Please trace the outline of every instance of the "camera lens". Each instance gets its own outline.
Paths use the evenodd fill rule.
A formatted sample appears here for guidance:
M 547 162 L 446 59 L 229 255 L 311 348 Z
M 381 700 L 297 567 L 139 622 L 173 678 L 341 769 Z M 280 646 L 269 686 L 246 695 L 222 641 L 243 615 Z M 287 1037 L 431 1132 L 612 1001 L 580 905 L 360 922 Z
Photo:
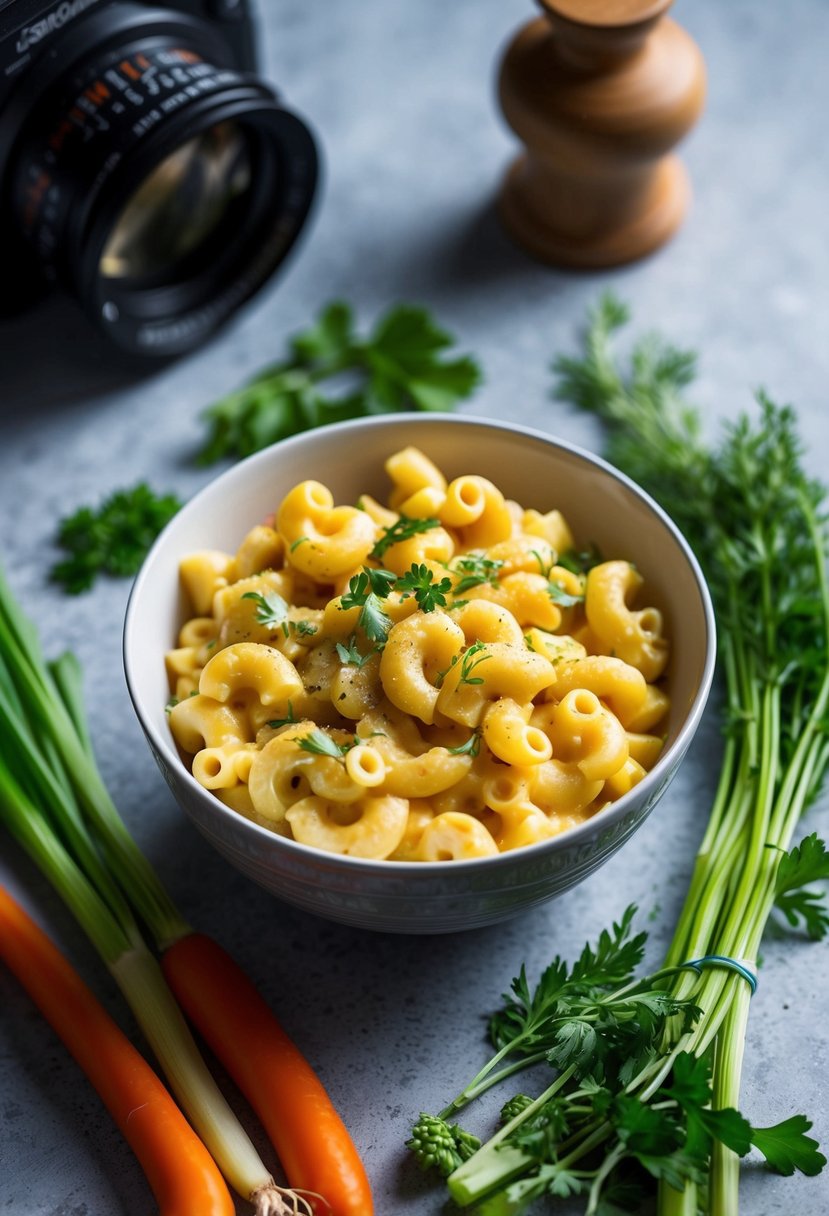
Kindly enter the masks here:
M 234 66 L 238 57 L 210 24 L 178 14 L 124 4 L 98 11 L 61 39 L 60 56 L 52 56 L 53 79 L 35 96 L 17 98 L 18 111 L 27 103 L 6 180 L 11 182 L 11 215 L 46 279 L 65 286 L 118 345 L 137 353 L 159 356 L 181 354 L 202 342 L 269 279 L 294 242 L 307 216 L 316 181 L 315 143 L 303 122 L 280 104 L 265 84 Z
M 101 274 L 107 278 L 138 281 L 152 277 L 163 277 L 172 282 L 181 276 L 186 257 L 204 247 L 237 215 L 241 216 L 253 176 L 249 144 L 242 127 L 232 121 L 215 125 L 186 142 L 154 168 L 125 205 L 107 241 L 100 259 Z

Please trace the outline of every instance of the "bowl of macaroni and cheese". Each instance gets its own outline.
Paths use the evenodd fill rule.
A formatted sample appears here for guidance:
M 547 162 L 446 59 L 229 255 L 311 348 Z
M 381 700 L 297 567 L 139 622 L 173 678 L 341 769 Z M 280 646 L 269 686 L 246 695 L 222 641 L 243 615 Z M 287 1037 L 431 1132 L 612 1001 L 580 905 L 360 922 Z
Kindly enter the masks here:
M 670 782 L 698 725 L 713 675 L 715 634 L 711 600 L 695 559 L 673 523 L 643 491 L 605 462 L 558 439 L 519 427 L 471 418 L 404 414 L 371 418 L 310 431 L 248 458 L 207 486 L 169 524 L 150 553 L 133 588 L 125 625 L 125 667 L 133 703 L 153 753 L 178 803 L 210 843 L 251 879 L 293 905 L 343 923 L 394 932 L 432 933 L 476 927 L 502 920 L 568 890 L 609 858 L 644 821 Z

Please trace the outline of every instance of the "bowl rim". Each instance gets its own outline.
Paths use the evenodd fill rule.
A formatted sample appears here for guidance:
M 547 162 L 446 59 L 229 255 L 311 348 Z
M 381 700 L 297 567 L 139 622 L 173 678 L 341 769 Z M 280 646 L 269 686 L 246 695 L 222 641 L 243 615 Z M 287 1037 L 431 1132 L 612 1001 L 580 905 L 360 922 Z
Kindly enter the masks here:
M 122 635 L 122 658 L 128 691 L 135 713 L 153 752 L 190 788 L 207 811 L 237 825 L 243 833 L 251 834 L 287 857 L 312 862 L 325 858 L 326 867 L 376 876 L 384 875 L 432 877 L 462 868 L 465 873 L 483 867 L 494 871 L 512 867 L 518 858 L 531 858 L 585 842 L 599 831 L 606 832 L 623 819 L 633 802 L 649 801 L 651 792 L 659 787 L 676 758 L 680 762 L 695 733 L 710 694 L 716 662 L 716 620 L 710 592 L 697 558 L 672 518 L 641 486 L 605 459 L 576 444 L 536 428 L 472 414 L 448 414 L 405 411 L 332 423 L 284 439 L 244 458 L 210 480 L 190 498 L 161 531 L 145 557 L 129 594 Z M 243 477 L 254 466 L 267 463 L 276 448 L 289 451 L 324 430 L 334 442 L 344 432 L 403 427 L 413 424 L 478 428 L 519 435 L 555 448 L 599 469 L 633 493 L 659 520 L 670 534 L 691 570 L 702 603 L 705 631 L 705 655 L 702 674 L 690 708 L 672 744 L 638 784 L 597 815 L 549 839 L 486 857 L 454 860 L 449 867 L 445 861 L 400 861 L 356 857 L 323 851 L 282 836 L 238 814 L 202 787 L 185 767 L 170 737 L 164 737 L 144 710 L 137 690 L 130 654 L 130 642 L 140 600 L 158 553 L 165 547 L 167 537 L 183 514 L 197 511 L 203 499 Z M 185 805 L 185 814 L 201 826 L 191 809 Z

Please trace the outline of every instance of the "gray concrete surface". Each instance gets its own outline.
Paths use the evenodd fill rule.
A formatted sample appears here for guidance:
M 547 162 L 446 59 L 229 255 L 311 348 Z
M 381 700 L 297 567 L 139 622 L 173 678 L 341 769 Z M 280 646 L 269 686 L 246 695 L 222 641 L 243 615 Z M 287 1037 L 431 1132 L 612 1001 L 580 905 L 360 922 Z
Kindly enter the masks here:
M 2 563 L 51 652 L 71 646 L 84 662 L 95 743 L 102 769 L 134 834 L 193 923 L 220 938 L 252 975 L 319 1070 L 363 1150 L 381 1215 L 428 1216 L 443 1210 L 440 1191 L 419 1176 L 402 1147 L 417 1112 L 440 1107 L 483 1060 L 484 1019 L 524 959 L 532 975 L 557 951 L 569 957 L 633 900 L 651 932 L 650 961 L 657 962 L 680 908 L 714 783 L 721 740 L 713 708 L 660 810 L 610 864 L 561 900 L 504 926 L 465 935 L 420 940 L 365 934 L 310 919 L 247 884 L 202 842 L 172 802 L 141 737 L 124 688 L 119 647 L 128 584 L 108 581 L 84 598 L 68 600 L 46 582 L 58 518 L 139 478 L 187 497 L 212 475 L 191 462 L 203 433 L 200 410 L 280 351 L 283 339 L 333 296 L 354 300 L 365 321 L 397 299 L 424 302 L 483 359 L 488 379 L 467 411 L 528 422 L 598 451 L 603 441 L 597 423 L 549 400 L 552 353 L 573 348 L 586 306 L 609 284 L 631 302 L 639 327 L 655 327 L 702 352 L 696 395 L 711 429 L 748 406 L 756 386 L 797 405 L 811 472 L 826 477 L 829 304 L 828 171 L 822 122 L 829 109 L 829 29 L 821 0 L 793 0 L 790 5 L 680 0 L 675 11 L 702 46 L 711 78 L 707 111 L 683 150 L 696 189 L 693 211 L 677 239 L 655 257 L 618 273 L 558 274 L 531 263 L 508 243 L 491 214 L 492 194 L 514 146 L 494 104 L 493 69 L 505 38 L 534 11 L 525 0 L 268 2 L 263 22 L 268 70 L 317 129 L 326 158 L 325 185 L 312 234 L 279 282 L 207 350 L 141 382 L 125 382 L 120 364 L 91 340 L 84 321 L 56 301 L 0 329 Z M 151 1210 L 151 1198 L 134 1160 L 71 1061 L 8 975 L 0 975 L 0 1210 L 15 1216 L 137 1216 Z M 742 1106 L 761 1126 L 802 1110 L 811 1114 L 823 1144 L 829 1143 L 827 946 L 768 941 L 752 1010 Z M 0 874 L 50 930 L 123 1025 L 133 1025 L 88 945 L 28 860 L 2 835 Z M 741 1210 L 749 1216 L 822 1216 L 829 1208 L 829 1177 L 780 1179 L 751 1162 L 744 1171 Z M 829 833 L 826 797 L 809 814 L 807 828 Z

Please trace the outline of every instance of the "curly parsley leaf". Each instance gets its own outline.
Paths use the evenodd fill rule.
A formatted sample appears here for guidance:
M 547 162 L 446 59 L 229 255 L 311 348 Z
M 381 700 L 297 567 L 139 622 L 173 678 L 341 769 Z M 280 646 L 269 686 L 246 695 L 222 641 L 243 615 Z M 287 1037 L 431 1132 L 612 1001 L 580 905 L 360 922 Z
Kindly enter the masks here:
M 472 393 L 482 379 L 479 365 L 469 356 L 449 357 L 455 338 L 438 326 L 427 310 L 410 305 L 397 305 L 381 316 L 367 336 L 358 332 L 352 308 L 341 300 L 327 304 L 311 326 L 290 339 L 287 358 L 259 372 L 250 382 L 213 404 L 204 414 L 209 434 L 198 460 L 206 464 L 224 457 L 242 457 L 290 435 L 337 421 L 399 410 L 449 410 Z
M 158 495 L 143 481 L 130 489 L 114 492 L 97 508 L 83 507 L 61 521 L 58 532 L 58 544 L 69 556 L 54 565 L 50 572 L 51 580 L 62 585 L 67 593 L 75 595 L 90 589 L 98 575 L 130 576 L 136 573 L 153 542 L 163 528 L 183 505 L 175 495 Z
M 422 612 L 432 612 L 439 606 L 446 606 L 447 595 L 452 589 L 451 579 L 444 578 L 437 582 L 430 568 L 424 564 L 413 563 L 409 571 L 398 579 L 395 584 L 395 589 L 403 593 L 405 598 L 413 594 L 419 607 Z

